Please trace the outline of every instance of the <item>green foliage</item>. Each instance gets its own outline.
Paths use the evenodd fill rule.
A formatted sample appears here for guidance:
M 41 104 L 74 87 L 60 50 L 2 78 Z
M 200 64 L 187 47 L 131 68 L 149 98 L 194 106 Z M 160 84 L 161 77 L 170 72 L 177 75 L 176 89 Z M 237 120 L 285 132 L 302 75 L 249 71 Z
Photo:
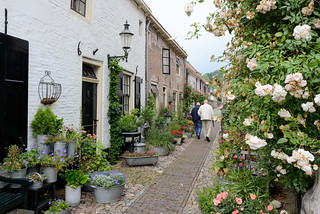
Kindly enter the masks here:
M 58 131 L 62 128 L 63 123 L 63 119 L 57 119 L 57 117 L 52 111 L 48 105 L 47 105 L 44 111 L 40 106 L 38 109 L 35 115 L 34 119 L 31 123 L 31 126 L 33 130 L 33 135 L 38 135 L 36 134 L 43 135 L 57 135 Z
M 132 113 L 125 112 L 125 114 L 123 115 L 121 115 L 120 124 L 120 128 L 121 126 L 122 130 L 127 131 L 136 131 L 137 127 L 137 120 L 138 118 L 134 112 L 130 112 Z
M 57 199 L 57 200 L 50 201 L 49 203 L 50 207 L 49 208 L 49 212 L 45 212 L 48 214 L 56 213 L 64 210 L 67 210 L 69 206 L 69 204 L 65 202 L 65 201 L 61 199 Z
M 157 107 L 156 106 L 155 99 L 151 93 L 150 93 L 148 97 L 147 104 L 146 106 L 141 109 L 141 115 L 144 120 L 149 123 L 150 127 L 154 124 L 154 119 L 156 115 L 156 111 Z
M 79 143 L 79 149 L 80 157 L 78 166 L 82 171 L 86 172 L 101 171 L 106 171 L 110 170 L 110 166 L 107 160 L 107 153 L 103 150 L 104 148 L 102 144 L 98 141 L 93 139 L 94 138 L 83 138 Z
M 108 113 L 110 129 L 109 128 L 110 138 L 110 143 L 109 154 L 108 158 L 110 162 L 110 163 L 114 164 L 120 156 L 121 154 L 121 148 L 124 144 L 123 140 L 122 140 L 120 123 L 121 113 L 120 109 L 119 98 L 117 94 L 118 86 L 118 75 L 123 71 L 122 67 L 120 67 L 117 61 L 110 61 L 109 66 L 110 73 L 109 76 L 110 80 L 109 97 L 109 106 Z
M 206 73 L 202 76 L 209 82 L 210 81 L 212 81 L 214 76 L 217 78 L 221 79 L 223 76 L 223 74 L 218 70 L 213 71 L 215 72 Z
M 158 128 L 164 128 L 165 124 L 165 118 L 163 117 L 157 117 L 159 118 L 155 119 L 155 127 Z
M 66 170 L 65 173 L 60 173 L 60 176 L 64 179 L 65 179 L 67 185 L 74 189 L 75 189 L 81 185 L 87 184 L 89 182 L 90 178 L 90 176 L 83 171 L 75 169 L 68 169 L 70 170 Z
M 159 147 L 163 146 L 165 148 L 170 151 L 172 151 L 174 150 L 174 146 L 173 141 L 174 143 L 174 138 L 169 131 L 168 131 L 164 129 L 159 129 L 153 128 L 149 130 L 147 134 L 147 146 L 150 147 L 155 146 Z

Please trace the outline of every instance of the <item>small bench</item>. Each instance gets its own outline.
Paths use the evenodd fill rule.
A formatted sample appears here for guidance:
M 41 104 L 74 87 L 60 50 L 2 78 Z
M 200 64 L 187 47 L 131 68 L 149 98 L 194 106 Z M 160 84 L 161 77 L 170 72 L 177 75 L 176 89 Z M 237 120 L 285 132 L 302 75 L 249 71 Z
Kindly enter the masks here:
M 0 214 L 4 214 L 12 210 L 21 206 L 26 209 L 27 207 L 27 190 L 29 186 L 33 184 L 33 181 L 28 179 L 23 178 L 19 179 L 15 178 L 8 178 L 1 176 L 0 177 L 0 181 L 8 183 L 20 184 L 22 188 L 19 188 L 14 191 L 10 189 L 6 190 L 0 189 Z

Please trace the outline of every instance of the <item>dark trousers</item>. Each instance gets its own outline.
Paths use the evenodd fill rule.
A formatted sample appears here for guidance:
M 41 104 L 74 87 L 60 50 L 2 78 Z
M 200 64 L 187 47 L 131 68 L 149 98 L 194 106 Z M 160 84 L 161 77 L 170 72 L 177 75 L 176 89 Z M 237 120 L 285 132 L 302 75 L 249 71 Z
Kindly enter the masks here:
M 194 125 L 195 129 L 196 136 L 200 136 L 202 128 L 202 121 L 200 120 L 196 120 L 198 121 L 194 121 L 195 127 Z

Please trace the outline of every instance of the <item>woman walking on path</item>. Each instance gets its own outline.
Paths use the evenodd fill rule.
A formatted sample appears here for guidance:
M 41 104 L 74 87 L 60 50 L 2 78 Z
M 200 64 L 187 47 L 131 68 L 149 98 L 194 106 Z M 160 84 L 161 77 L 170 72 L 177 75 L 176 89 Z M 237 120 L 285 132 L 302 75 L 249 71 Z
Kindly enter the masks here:
M 200 116 L 198 115 L 198 111 L 200 107 L 200 102 L 197 102 L 196 106 L 192 109 L 191 114 L 193 122 L 195 126 L 195 132 L 198 139 L 200 139 L 200 136 L 202 128 L 202 122 Z
M 198 115 L 202 118 L 201 119 L 203 126 L 204 131 L 206 140 L 209 142 L 210 142 L 210 138 L 209 138 L 211 131 L 211 130 L 213 126 L 212 122 L 213 118 L 214 115 L 212 106 L 208 104 L 208 102 L 209 101 L 205 100 L 203 105 L 201 105 L 198 111 Z

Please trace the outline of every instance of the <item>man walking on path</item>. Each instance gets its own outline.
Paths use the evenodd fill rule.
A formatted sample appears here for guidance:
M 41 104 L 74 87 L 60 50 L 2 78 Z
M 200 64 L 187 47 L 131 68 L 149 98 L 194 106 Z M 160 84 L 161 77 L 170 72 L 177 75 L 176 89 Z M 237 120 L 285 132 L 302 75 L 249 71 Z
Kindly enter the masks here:
M 209 105 L 207 100 L 204 100 L 204 104 L 200 106 L 199 111 L 198 109 L 198 114 L 201 118 L 201 119 L 203 126 L 204 131 L 206 140 L 209 142 L 210 142 L 210 138 L 209 138 L 211 131 L 212 126 L 213 128 L 213 122 L 212 124 L 213 116 L 214 116 L 213 109 L 211 105 Z
M 193 122 L 195 126 L 195 130 L 197 138 L 200 139 L 200 137 L 202 126 L 202 122 L 200 116 L 198 115 L 198 111 L 200 107 L 200 102 L 197 102 L 196 106 L 192 109 L 191 114 Z

